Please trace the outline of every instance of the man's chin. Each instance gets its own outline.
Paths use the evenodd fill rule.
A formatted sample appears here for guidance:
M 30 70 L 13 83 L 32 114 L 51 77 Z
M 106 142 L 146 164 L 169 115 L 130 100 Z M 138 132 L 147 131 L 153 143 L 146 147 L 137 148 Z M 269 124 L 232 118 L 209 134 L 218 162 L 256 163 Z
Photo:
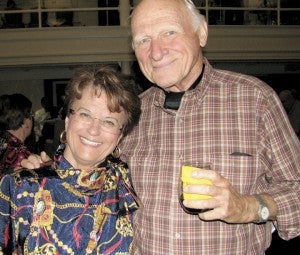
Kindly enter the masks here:
M 173 87 L 176 82 L 175 83 L 175 78 L 173 83 L 171 78 L 170 80 L 170 78 L 171 76 L 165 73 L 164 75 L 157 76 L 153 77 L 153 83 L 157 85 L 163 89 L 167 91 L 171 88 Z
M 171 83 L 170 82 L 159 81 L 155 83 L 155 84 L 161 88 L 166 91 L 174 91 L 174 88 L 177 93 L 176 85 L 175 87 L 174 83 L 169 84 Z

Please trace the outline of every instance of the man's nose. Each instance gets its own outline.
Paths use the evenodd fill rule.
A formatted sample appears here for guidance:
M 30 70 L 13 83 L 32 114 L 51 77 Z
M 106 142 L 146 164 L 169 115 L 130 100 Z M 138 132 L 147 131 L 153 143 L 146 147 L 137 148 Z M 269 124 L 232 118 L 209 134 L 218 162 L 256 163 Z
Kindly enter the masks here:
M 162 59 L 165 54 L 167 54 L 168 51 L 164 44 L 158 39 L 152 39 L 151 42 L 151 56 L 153 60 L 158 61 Z

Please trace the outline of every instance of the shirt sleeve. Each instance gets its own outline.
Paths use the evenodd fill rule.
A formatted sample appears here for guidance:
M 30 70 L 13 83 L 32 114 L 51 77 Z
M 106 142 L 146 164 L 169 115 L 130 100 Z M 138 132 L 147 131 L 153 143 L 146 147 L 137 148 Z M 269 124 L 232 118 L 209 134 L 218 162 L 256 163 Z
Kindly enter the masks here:
M 8 146 L 8 147 L 3 156 L 3 162 L 4 168 L 8 170 L 13 169 L 14 169 L 21 166 L 21 164 L 22 160 L 28 158 L 29 155 L 31 154 L 27 147 L 23 145 L 18 146 L 20 147 L 16 147 Z
M 300 235 L 300 149 L 300 144 L 298 139 L 275 92 L 269 95 L 266 109 L 262 119 L 262 127 L 260 135 L 260 155 L 267 170 L 266 175 L 262 177 L 260 184 L 265 193 L 272 195 L 277 205 L 277 219 L 275 225 L 281 238 L 287 240 Z

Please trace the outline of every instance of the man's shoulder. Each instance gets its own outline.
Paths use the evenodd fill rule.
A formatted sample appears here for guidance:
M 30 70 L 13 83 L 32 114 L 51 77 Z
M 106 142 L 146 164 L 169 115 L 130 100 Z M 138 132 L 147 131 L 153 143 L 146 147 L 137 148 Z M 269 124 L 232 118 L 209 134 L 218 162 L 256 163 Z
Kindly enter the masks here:
M 250 93 L 252 91 L 256 93 L 258 92 L 261 93 L 268 95 L 270 93 L 274 92 L 274 91 L 271 86 L 270 86 L 264 81 L 258 77 L 251 75 L 233 71 L 229 70 L 218 69 L 214 69 L 212 77 L 218 82 L 214 84 L 220 84 L 223 86 L 228 86 L 232 89 L 236 88 L 237 89 L 241 91 L 245 89 Z

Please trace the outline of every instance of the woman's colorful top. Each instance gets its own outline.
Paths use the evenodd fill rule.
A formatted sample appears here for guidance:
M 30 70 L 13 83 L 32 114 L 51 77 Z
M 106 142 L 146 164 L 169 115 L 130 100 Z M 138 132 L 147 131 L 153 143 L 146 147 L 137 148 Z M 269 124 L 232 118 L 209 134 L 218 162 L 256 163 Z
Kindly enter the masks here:
M 25 158 L 29 158 L 28 157 L 31 153 L 27 147 L 16 137 L 10 133 L 6 131 L 1 135 L 0 140 L 0 178 L 5 174 L 6 170 L 11 169 L 13 169 L 20 166 L 21 161 Z
M 0 254 L 9 254 L 19 246 L 23 247 L 23 254 L 74 254 L 78 255 L 89 254 L 130 254 L 133 233 L 131 220 L 132 214 L 138 207 L 138 201 L 132 186 L 130 173 L 126 164 L 118 159 L 110 157 L 90 173 L 78 169 L 74 169 L 62 155 L 63 148 L 62 144 L 56 154 L 54 163 L 50 166 L 34 170 L 28 170 L 24 169 L 3 177 L 0 183 Z

